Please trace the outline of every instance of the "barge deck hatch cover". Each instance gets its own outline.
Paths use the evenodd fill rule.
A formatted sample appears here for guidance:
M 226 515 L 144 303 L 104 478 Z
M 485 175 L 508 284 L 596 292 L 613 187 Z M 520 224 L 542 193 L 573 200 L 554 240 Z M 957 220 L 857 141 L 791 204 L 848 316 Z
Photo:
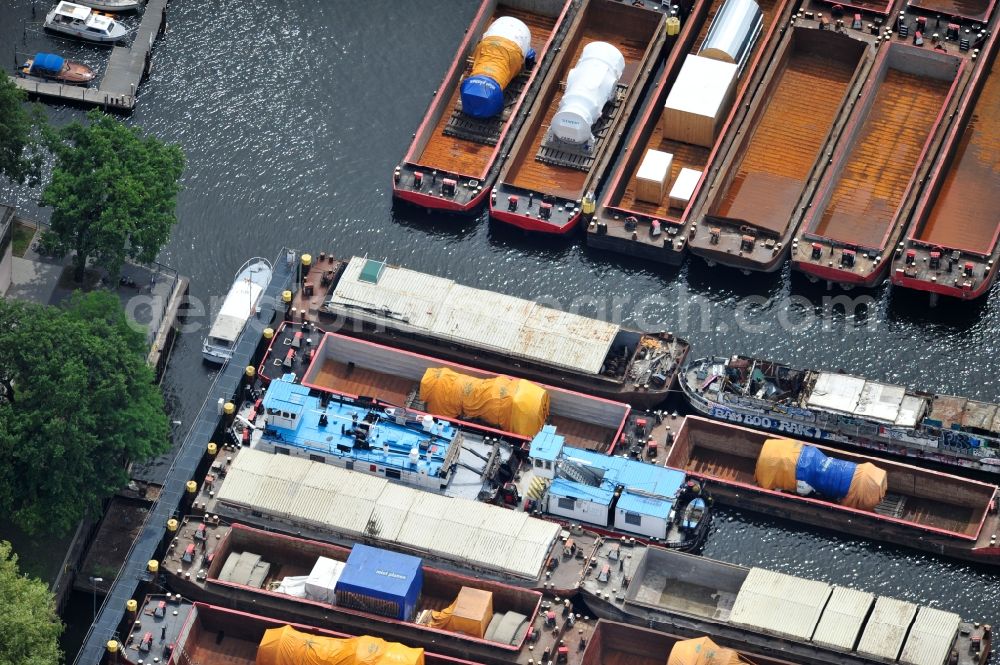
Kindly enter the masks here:
M 599 374 L 620 329 L 617 325 L 549 308 L 527 300 L 457 284 L 452 280 L 384 264 L 375 283 L 361 277 L 369 263 L 377 263 L 365 258 L 353 257 L 327 302 L 327 308 L 344 309 L 362 317 L 371 312 L 377 320 L 383 317 L 393 319 L 406 328 L 428 333 L 441 339 L 594 375 Z
M 809 580 L 759 568 L 752 568 L 741 587 L 730 615 L 730 621 L 735 624 L 757 629 L 769 633 L 804 641 L 811 639 L 832 591 L 832 587 L 824 582 Z

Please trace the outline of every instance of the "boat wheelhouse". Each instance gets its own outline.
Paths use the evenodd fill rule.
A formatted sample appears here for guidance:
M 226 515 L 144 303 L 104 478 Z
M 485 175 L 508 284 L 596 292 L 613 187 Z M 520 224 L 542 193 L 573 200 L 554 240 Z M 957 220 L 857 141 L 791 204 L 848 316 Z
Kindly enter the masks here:
M 114 43 L 124 40 L 129 32 L 125 25 L 88 7 L 63 0 L 47 14 L 44 24 L 45 29 L 79 38 L 84 40 L 102 43 Z

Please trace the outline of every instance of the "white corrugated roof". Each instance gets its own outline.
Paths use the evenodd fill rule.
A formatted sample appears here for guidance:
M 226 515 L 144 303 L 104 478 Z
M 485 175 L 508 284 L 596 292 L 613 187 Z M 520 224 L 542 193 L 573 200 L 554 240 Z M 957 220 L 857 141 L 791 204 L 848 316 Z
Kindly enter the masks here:
M 822 372 L 818 376 L 807 402 L 807 406 L 829 409 L 852 414 L 857 405 L 866 381 L 860 378 L 836 373 Z
M 811 639 L 831 591 L 830 585 L 814 580 L 809 580 L 758 568 L 752 568 L 743 583 L 736 597 L 730 616 L 731 623 L 758 629 L 773 634 L 787 636 L 802 640 Z
M 854 412 L 858 416 L 876 419 L 890 423 L 894 423 L 899 413 L 900 407 L 906 392 L 904 387 L 867 381 L 862 390 L 857 407 Z
M 376 283 L 361 280 L 360 275 L 368 259 L 353 257 L 326 304 L 328 309 L 350 312 L 352 316 L 383 323 L 402 330 L 414 330 L 481 349 L 590 374 L 599 374 L 605 359 L 620 328 L 613 324 L 545 307 L 535 302 L 457 284 L 451 280 L 389 265 L 383 268 Z
M 960 626 L 961 620 L 958 614 L 923 606 L 919 610 L 904 646 L 899 661 L 904 665 L 944 665 L 947 661 Z
M 560 538 L 561 526 L 525 514 L 465 499 L 442 496 L 395 484 L 381 478 L 295 457 L 243 449 L 236 456 L 216 493 L 217 502 L 315 527 L 349 538 L 374 537 L 390 545 L 463 565 L 529 579 L 540 579 L 552 545 Z
M 853 650 L 865 619 L 875 599 L 873 594 L 843 587 L 835 586 L 814 634 L 813 641 L 818 644 L 834 648 Z
M 899 656 L 904 639 L 917 611 L 917 605 L 905 601 L 879 596 L 856 650 L 860 653 L 890 660 L 896 660 Z

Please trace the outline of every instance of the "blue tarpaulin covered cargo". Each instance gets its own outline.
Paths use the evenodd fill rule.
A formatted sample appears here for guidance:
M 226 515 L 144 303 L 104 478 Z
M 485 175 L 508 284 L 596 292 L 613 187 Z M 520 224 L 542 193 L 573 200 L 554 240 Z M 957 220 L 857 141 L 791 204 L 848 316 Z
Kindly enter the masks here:
M 795 441 L 783 439 L 769 439 L 764 443 L 756 464 L 755 477 L 758 484 L 766 489 L 778 489 L 805 493 L 813 491 L 822 496 L 849 507 L 872 510 L 882 501 L 887 491 L 887 473 L 869 462 L 857 463 L 827 455 L 818 448 Z
M 32 70 L 40 70 L 53 73 L 57 73 L 63 70 L 64 62 L 64 58 L 55 54 L 45 53 L 37 53 L 32 62 Z
M 335 592 L 337 605 L 407 621 L 413 619 L 422 588 L 423 572 L 421 559 L 415 557 L 355 543 L 347 560 L 346 565 L 337 582 Z

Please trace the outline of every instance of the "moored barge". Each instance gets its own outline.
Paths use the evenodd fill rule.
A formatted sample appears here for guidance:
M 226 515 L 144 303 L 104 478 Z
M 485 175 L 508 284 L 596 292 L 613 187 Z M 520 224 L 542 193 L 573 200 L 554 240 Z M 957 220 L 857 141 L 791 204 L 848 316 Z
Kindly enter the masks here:
M 888 460 L 884 460 L 785 439 L 776 440 L 766 433 L 695 416 L 686 418 L 664 463 L 703 479 L 717 502 L 847 534 L 909 547 L 949 557 L 990 565 L 1000 565 L 1000 550 L 996 535 L 999 528 L 997 486 Z M 794 479 L 781 476 L 775 482 L 769 470 L 779 463 L 792 464 Z M 823 465 L 818 471 L 810 460 Z M 863 484 L 856 490 L 859 477 Z
M 592 560 L 591 572 L 581 586 L 581 597 L 596 616 L 686 637 L 708 636 L 730 648 L 805 665 L 852 665 L 898 663 L 902 665 L 985 665 L 990 655 L 992 632 L 991 625 L 965 622 L 955 613 L 759 568 L 749 568 L 654 547 L 639 548 L 606 542 Z
M 673 49 L 653 92 L 648 96 L 629 141 L 622 154 L 587 229 L 587 245 L 616 251 L 663 263 L 680 264 L 686 251 L 687 239 L 681 232 L 693 212 L 692 208 L 708 172 L 737 124 L 735 119 L 743 107 L 742 99 L 756 84 L 768 58 L 789 17 L 793 3 L 782 0 L 716 0 L 700 3 L 686 26 L 691 30 L 682 47 Z
M 658 64 L 666 42 L 680 31 L 680 17 L 667 15 L 668 4 L 646 0 L 624 3 L 613 0 L 589 0 L 574 18 L 574 25 L 547 73 L 525 123 L 510 150 L 490 195 L 490 218 L 525 230 L 562 235 L 576 228 L 585 194 L 595 187 L 652 72 Z M 666 35 L 669 20 L 671 36 Z
M 796 437 L 820 440 L 829 445 L 845 444 L 889 454 L 992 473 L 1000 473 L 1000 416 L 997 405 L 965 398 L 925 392 L 836 372 L 798 369 L 764 359 L 735 355 L 729 358 L 711 357 L 691 361 L 680 377 L 681 386 L 691 406 L 705 416 Z
M 378 477 L 307 459 L 244 448 L 220 453 L 195 499 L 194 510 L 233 521 L 349 547 L 358 542 L 418 556 L 430 565 L 462 574 L 534 589 L 572 590 L 575 578 L 565 587 L 555 587 L 562 577 L 547 575 L 550 558 L 562 556 L 563 543 L 570 531 L 555 523 L 486 503 L 421 491 Z M 580 530 L 572 536 L 583 550 L 597 536 Z
M 708 192 L 699 220 L 692 224 L 688 244 L 692 253 L 705 259 L 711 265 L 720 264 L 748 271 L 772 272 L 782 265 L 811 191 L 826 163 L 825 156 L 843 127 L 874 57 L 876 36 L 863 28 L 874 20 L 873 15 L 859 12 L 841 27 L 833 29 L 814 9 L 809 20 L 800 12 L 785 33 L 770 70 L 751 104 L 744 126 L 718 171 L 719 175 Z
M 260 665 L 259 651 L 269 631 L 277 629 L 291 630 L 304 637 L 316 640 L 315 644 L 325 646 L 335 641 L 350 647 L 359 639 L 350 635 L 308 625 L 304 625 L 200 602 L 192 602 L 179 594 L 149 595 L 138 607 L 124 643 L 114 645 L 122 661 L 131 665 L 158 662 L 168 665 L 188 665 L 218 663 L 230 665 Z M 366 652 L 384 653 L 388 650 L 399 651 L 426 665 L 481 665 L 472 661 L 442 655 L 432 651 L 385 643 L 366 635 L 361 639 Z
M 246 403 L 231 427 L 232 444 L 336 465 L 445 495 L 502 504 L 519 510 L 526 505 L 561 523 L 579 523 L 600 533 L 645 538 L 688 551 L 699 547 L 708 530 L 710 501 L 683 473 L 643 461 L 643 457 L 655 458 L 659 442 L 668 440 L 672 419 L 656 413 L 633 418 L 627 405 L 446 364 L 435 359 L 333 334 L 325 334 L 317 346 L 312 325 L 291 323 L 281 326 L 262 362 L 261 376 L 274 365 L 289 373 L 270 379 L 263 397 Z M 361 398 L 315 384 L 328 382 L 332 371 L 349 380 L 362 379 L 368 396 Z M 293 362 L 286 367 L 284 348 L 313 348 L 312 362 L 303 369 Z M 555 410 L 573 436 L 563 436 L 550 416 Z M 598 438 L 583 438 L 584 448 L 572 444 L 593 432 Z M 610 456 L 617 448 L 630 457 Z
M 723 643 L 706 642 L 706 637 L 688 638 L 623 623 L 602 619 L 597 622 L 593 635 L 584 653 L 582 665 L 675 665 L 682 665 L 690 663 L 682 656 L 702 653 L 706 665 L 722 662 L 736 665 L 723 650 Z M 764 656 L 756 653 L 740 651 L 737 655 L 740 663 L 750 663 L 754 665 L 792 665 L 793 661 Z M 678 653 L 673 653 L 676 646 Z
M 916 207 L 908 236 L 893 258 L 892 281 L 894 285 L 967 300 L 977 298 L 986 293 L 995 281 L 1000 260 L 1000 227 L 996 215 L 1000 200 L 1000 165 L 994 157 L 1000 146 L 1000 124 L 995 111 L 1000 107 L 1000 77 L 991 71 L 997 48 L 997 38 L 994 32 L 981 56 L 984 61 L 977 69 L 969 86 L 972 91 L 964 101 L 947 142 L 947 152 L 933 172 Z
M 850 120 L 812 199 L 811 206 L 801 223 L 802 232 L 793 239 L 792 266 L 814 281 L 821 280 L 846 286 L 874 287 L 885 278 L 896 245 L 902 235 L 920 186 L 940 146 L 944 127 L 950 121 L 950 113 L 967 78 L 968 60 L 941 47 L 928 50 L 921 46 L 894 40 L 881 48 Z
M 301 297 L 288 303 L 305 316 L 318 318 L 324 325 L 339 332 L 481 368 L 554 385 L 651 410 L 665 400 L 675 385 L 677 372 L 687 356 L 689 343 L 670 332 L 639 332 L 619 325 L 544 306 L 535 302 L 461 285 L 450 280 L 362 257 L 355 257 L 344 263 L 321 260 L 305 277 Z
M 484 0 L 472 23 L 403 160 L 395 169 L 393 176 L 393 197 L 427 208 L 459 212 L 471 211 L 483 203 L 501 166 L 501 157 L 514 139 L 525 117 L 523 112 L 536 96 L 541 80 L 561 42 L 579 0 Z M 520 54 L 521 66 L 499 93 L 502 98 L 502 110 L 465 109 L 462 102 L 462 83 L 475 75 L 473 66 L 479 53 L 492 65 L 497 58 L 506 66 L 503 48 L 511 46 L 502 35 L 486 35 L 499 19 L 516 19 L 530 31 L 530 52 Z M 490 43 L 489 37 L 502 37 L 495 43 Z
M 365 633 L 417 647 L 424 647 L 449 656 L 500 665 L 513 662 L 526 663 L 534 650 L 555 652 L 563 633 L 592 628 L 592 621 L 568 626 L 565 614 L 554 621 L 548 616 L 556 600 L 543 598 L 542 592 L 444 571 L 423 564 L 419 558 L 380 550 L 360 544 L 347 548 L 246 527 L 188 518 L 181 524 L 164 558 L 164 571 L 170 588 L 181 595 L 239 610 L 258 611 L 274 617 L 354 633 Z M 553 577 L 560 579 L 559 567 L 576 576 L 559 585 L 573 589 L 587 557 L 578 549 L 573 556 L 558 554 L 561 565 L 553 570 Z M 562 599 L 556 609 L 562 614 Z

